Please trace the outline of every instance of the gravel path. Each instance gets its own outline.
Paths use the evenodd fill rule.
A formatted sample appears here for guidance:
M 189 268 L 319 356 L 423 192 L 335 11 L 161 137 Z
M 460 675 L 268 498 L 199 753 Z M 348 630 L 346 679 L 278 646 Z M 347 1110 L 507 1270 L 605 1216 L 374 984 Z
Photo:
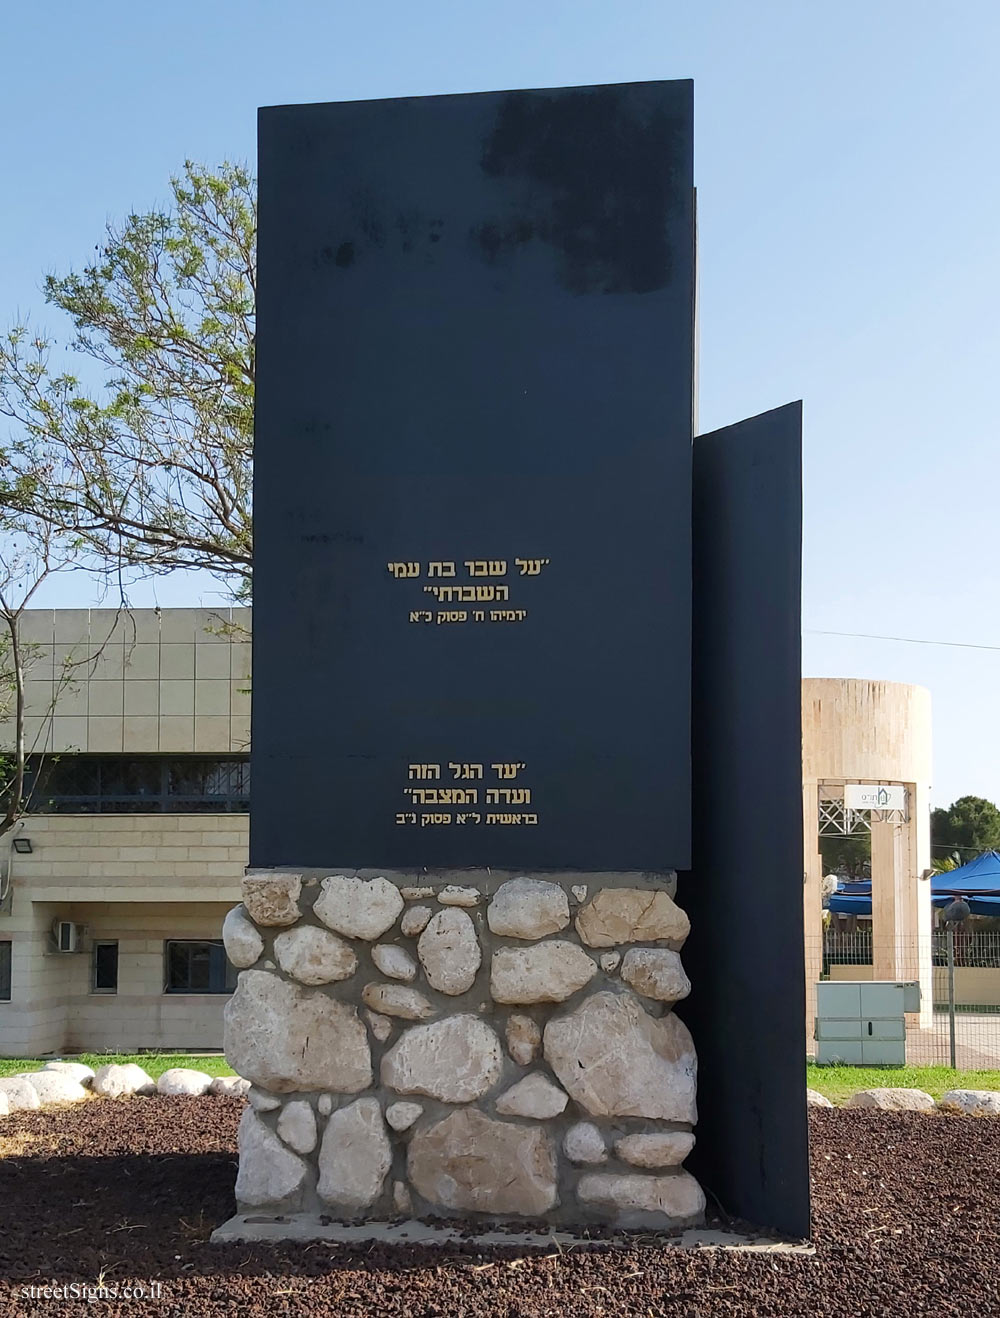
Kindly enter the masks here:
M 477 1251 L 474 1240 L 453 1249 L 418 1247 L 390 1251 L 374 1247 L 360 1257 L 329 1243 L 274 1247 L 208 1244 L 209 1232 L 234 1211 L 235 1135 L 240 1100 L 164 1098 L 90 1102 L 64 1112 L 17 1114 L 0 1124 L 0 1314 L 151 1313 L 195 1318 L 206 1313 L 434 1318 L 606 1315 L 615 1318 L 686 1315 L 692 1318 L 895 1318 L 1000 1315 L 1000 1120 L 839 1110 L 812 1112 L 816 1258 L 680 1251 L 642 1244 L 627 1251 L 520 1256 L 516 1251 Z M 107 1285 L 160 1282 L 162 1298 L 136 1303 L 22 1297 L 21 1287 L 95 1282 L 102 1274 Z

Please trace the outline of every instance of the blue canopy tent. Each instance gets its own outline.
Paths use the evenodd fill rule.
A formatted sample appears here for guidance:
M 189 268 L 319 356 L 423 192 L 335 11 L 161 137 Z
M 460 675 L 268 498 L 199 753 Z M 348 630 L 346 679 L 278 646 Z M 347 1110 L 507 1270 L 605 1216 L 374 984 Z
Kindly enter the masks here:
M 943 908 L 953 897 L 962 896 L 967 900 L 973 914 L 1000 917 L 1000 852 L 988 851 L 957 869 L 944 873 L 934 875 L 931 880 L 932 904 Z
M 931 898 L 933 906 L 944 907 L 956 896 L 962 896 L 968 901 L 972 914 L 1000 917 L 1000 852 L 988 851 L 956 870 L 934 875 L 931 880 Z M 871 916 L 871 881 L 842 882 L 827 904 L 830 910 L 838 914 Z
M 847 893 L 839 890 L 830 897 L 827 904 L 829 910 L 838 914 L 870 916 L 872 912 L 872 903 L 869 884 L 869 894 Z

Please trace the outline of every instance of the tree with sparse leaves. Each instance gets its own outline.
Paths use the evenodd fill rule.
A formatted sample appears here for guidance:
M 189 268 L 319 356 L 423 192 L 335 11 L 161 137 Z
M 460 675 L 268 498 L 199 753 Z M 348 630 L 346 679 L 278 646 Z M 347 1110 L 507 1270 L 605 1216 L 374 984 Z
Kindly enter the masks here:
M 985 851 L 1000 848 L 1000 809 L 988 799 L 970 795 L 961 797 L 946 809 L 940 808 L 931 811 L 931 837 L 933 854 L 941 856 L 953 852 L 961 853 L 964 864 Z
M 110 225 L 93 262 L 80 272 L 45 279 L 46 301 L 71 317 L 74 329 L 66 361 L 51 338 L 18 324 L 0 341 L 0 414 L 9 418 L 9 435 L 0 434 L 0 509 L 21 526 L 42 525 L 59 538 L 73 539 L 91 569 L 110 574 L 158 575 L 181 568 L 206 570 L 225 582 L 236 600 L 249 600 L 252 546 L 251 498 L 256 264 L 256 189 L 248 169 L 227 163 L 212 171 L 188 162 L 181 177 L 172 180 L 172 205 Z
M 37 520 L 24 527 L 0 514 L 0 722 L 3 728 L 3 749 L 0 753 L 0 837 L 9 832 L 26 812 L 42 777 L 42 748 L 47 741 L 58 696 L 83 676 L 83 667 L 94 662 L 103 647 L 71 652 L 56 663 L 53 655 L 42 655 L 40 645 L 24 639 L 22 632 L 23 613 L 32 605 L 39 589 L 56 574 L 74 569 L 80 545 L 57 535 L 48 524 Z M 46 706 L 35 711 L 30 734 L 28 728 L 26 689 L 37 663 L 43 665 L 50 692 Z M 5 876 L 0 876 L 0 902 L 5 898 Z

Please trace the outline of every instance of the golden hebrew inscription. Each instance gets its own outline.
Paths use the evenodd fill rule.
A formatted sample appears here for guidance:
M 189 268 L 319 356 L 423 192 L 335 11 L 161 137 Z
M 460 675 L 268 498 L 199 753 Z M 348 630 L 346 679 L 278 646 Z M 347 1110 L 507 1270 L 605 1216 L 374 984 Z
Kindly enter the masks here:
M 421 589 L 440 605 L 469 604 L 511 604 L 511 586 L 500 578 L 508 576 L 509 560 L 484 558 L 458 561 L 433 559 L 424 564 L 420 561 L 402 560 L 387 563 L 387 571 L 396 580 L 411 581 L 426 580 Z M 442 609 L 408 609 L 408 622 L 417 624 L 521 623 L 529 616 L 527 607 L 462 610 Z M 516 580 L 538 576 L 550 562 L 550 558 L 529 558 L 515 557 L 511 573 Z M 469 581 L 461 580 L 463 573 Z
M 533 789 L 529 786 L 440 786 L 443 765 L 432 762 L 412 762 L 406 766 L 409 781 L 435 785 L 409 786 L 401 788 L 410 808 L 395 813 L 395 825 L 407 827 L 451 826 L 530 826 L 539 824 L 536 812 L 511 812 L 509 807 L 533 805 Z M 448 761 L 445 771 L 451 774 L 453 782 L 482 782 L 489 773 L 495 782 L 513 783 L 527 767 L 525 762 L 484 762 Z M 481 804 L 508 809 L 484 812 L 477 810 L 441 811 L 440 807 L 477 806 Z

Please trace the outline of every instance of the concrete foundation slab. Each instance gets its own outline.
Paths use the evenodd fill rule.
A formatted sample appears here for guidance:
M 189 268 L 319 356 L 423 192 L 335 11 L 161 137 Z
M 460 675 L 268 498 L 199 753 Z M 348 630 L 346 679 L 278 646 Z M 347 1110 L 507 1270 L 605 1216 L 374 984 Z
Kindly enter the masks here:
M 355 1225 L 332 1222 L 323 1215 L 309 1214 L 268 1215 L 239 1213 L 215 1229 L 210 1239 L 214 1243 L 240 1242 L 251 1243 L 286 1242 L 321 1240 L 341 1244 L 387 1243 L 403 1245 L 480 1246 L 486 1250 L 499 1247 L 528 1250 L 547 1249 L 559 1252 L 584 1249 L 628 1249 L 640 1244 L 683 1249 L 716 1249 L 787 1254 L 808 1257 L 815 1255 L 814 1246 L 802 1242 L 769 1237 L 744 1235 L 711 1228 L 691 1228 L 678 1235 L 661 1235 L 648 1231 L 622 1232 L 595 1238 L 570 1231 L 539 1232 L 493 1229 L 471 1232 L 467 1224 L 448 1225 L 409 1220 L 390 1222 L 367 1222 Z

